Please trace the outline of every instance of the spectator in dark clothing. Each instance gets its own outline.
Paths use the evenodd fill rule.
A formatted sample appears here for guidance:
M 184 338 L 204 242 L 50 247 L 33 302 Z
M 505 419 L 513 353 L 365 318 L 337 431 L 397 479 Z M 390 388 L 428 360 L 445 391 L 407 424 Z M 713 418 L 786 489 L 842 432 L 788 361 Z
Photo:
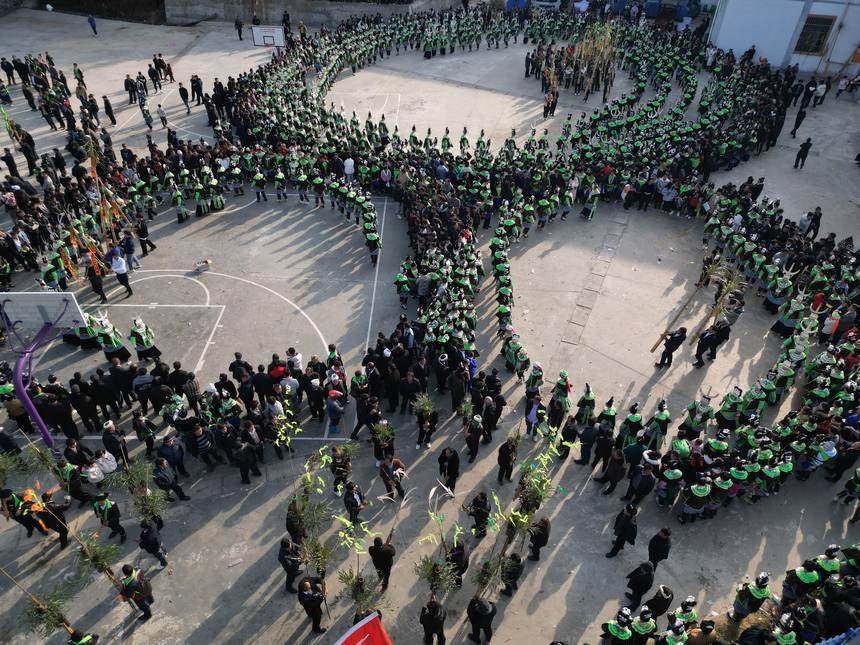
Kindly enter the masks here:
M 794 168 L 797 169 L 799 164 L 800 170 L 804 167 L 809 151 L 812 146 L 811 138 L 807 138 L 805 142 L 801 144 L 796 156 L 794 164 Z
M 219 394 L 225 392 L 227 393 L 229 397 L 234 399 L 238 398 L 238 392 L 234 383 L 230 381 L 226 373 L 219 374 L 219 380 L 215 384 L 216 389 Z
M 228 370 L 234 380 L 241 382 L 241 377 L 243 373 L 249 376 L 253 376 L 253 368 L 247 361 L 243 360 L 241 352 L 235 352 L 234 355 L 235 359 L 228 365 Z
M 255 391 L 263 408 L 267 405 L 266 397 L 270 395 L 274 394 L 273 381 L 262 364 L 257 366 L 257 373 L 253 375 L 252 379 Z
M 513 596 L 513 591 L 518 589 L 518 581 L 524 570 L 524 564 L 519 553 L 512 553 L 507 556 L 509 561 L 509 566 L 503 570 L 502 579 L 504 586 L 501 593 L 508 596 Z
M 620 481 L 624 478 L 625 472 L 625 463 L 623 453 L 617 449 L 612 451 L 612 454 L 605 468 L 600 477 L 594 478 L 593 481 L 601 484 L 606 483 L 610 484 L 602 491 L 602 495 L 608 495 L 612 493 Z
M 664 585 L 660 585 L 654 595 L 643 604 L 652 612 L 652 616 L 655 620 L 667 612 L 673 603 L 674 597 L 672 590 Z
M 164 458 L 174 471 L 180 475 L 187 477 L 189 476 L 184 463 L 184 448 L 176 441 L 175 437 L 168 435 L 163 438 L 162 445 L 158 448 L 157 453 L 158 457 Z
M 167 384 L 177 395 L 182 396 L 183 394 L 183 387 L 189 377 L 189 373 L 181 368 L 181 364 L 178 360 L 173 363 L 173 371 L 167 376 Z
M 140 526 L 141 530 L 139 538 L 139 545 L 141 549 L 159 560 L 160 568 L 165 568 L 168 564 L 166 557 L 166 553 L 161 542 L 161 537 L 156 527 L 151 525 L 146 521 L 141 521 Z
M 631 468 L 630 482 L 626 494 L 622 497 L 622 501 L 632 501 L 634 505 L 639 505 L 644 498 L 654 489 L 657 481 L 653 473 L 653 467 L 647 463 L 645 464 L 639 464 Z
M 108 421 L 103 425 L 104 429 L 102 436 L 102 440 L 106 451 L 113 456 L 120 467 L 125 468 L 126 464 L 131 463 L 131 459 L 128 454 L 124 432 L 118 430 L 112 421 Z
M 405 413 L 408 405 L 410 414 L 412 414 L 412 405 L 418 394 L 421 393 L 421 383 L 415 377 L 413 371 L 408 371 L 406 377 L 400 381 L 399 392 L 401 398 L 400 409 L 401 414 Z
M 255 446 L 250 443 L 242 442 L 236 456 L 240 468 L 241 480 L 242 484 L 251 484 L 250 480 L 248 476 L 249 470 L 255 476 L 260 477 L 262 474 L 257 466 L 258 462 L 258 455 Z
M 694 363 L 694 367 L 699 368 L 705 364 L 703 359 L 705 352 L 715 352 L 716 344 L 716 337 L 717 333 L 714 327 L 710 326 L 702 332 L 699 336 L 695 354 L 696 362 Z
M 434 645 L 434 635 L 437 640 L 437 645 L 444 645 L 446 640 L 444 633 L 444 625 L 447 615 L 446 609 L 436 600 L 435 595 L 431 595 L 430 599 L 426 605 L 422 607 L 419 621 L 424 630 L 424 645 Z
M 130 409 L 136 397 L 134 393 L 132 384 L 136 374 L 131 367 L 127 367 L 122 364 L 119 358 L 112 358 L 112 365 L 109 370 L 111 376 L 113 377 L 115 385 L 119 391 L 122 399 Z
M 141 367 L 137 369 L 137 373 L 132 382 L 132 388 L 139 403 L 143 414 L 147 415 L 151 392 L 155 384 L 155 380 L 152 376 L 148 374 L 146 368 Z
M 653 564 L 655 571 L 659 562 L 668 559 L 671 543 L 671 530 L 668 528 L 661 528 L 660 531 L 651 538 L 648 544 L 648 559 Z
M 533 524 L 530 539 L 530 548 L 531 552 L 527 559 L 535 561 L 540 560 L 540 550 L 547 545 L 550 533 L 550 521 L 547 517 L 543 517 Z
M 184 491 L 178 482 L 177 474 L 165 457 L 159 457 L 155 463 L 155 469 L 153 473 L 153 478 L 156 485 L 167 494 L 167 501 L 174 501 L 170 494 L 171 492 L 175 492 L 180 500 L 187 501 L 191 499 Z
M 655 367 L 666 367 L 671 366 L 673 353 L 682 346 L 686 338 L 687 331 L 685 327 L 681 327 L 674 332 L 669 333 L 664 342 L 664 349 L 661 355 L 659 362 L 655 363 Z
M 298 597 L 299 604 L 303 607 L 308 617 L 312 619 L 312 631 L 315 633 L 324 633 L 326 628 L 321 627 L 322 611 L 322 606 L 325 596 L 319 585 L 319 579 L 306 577 L 300 583 Z
M 615 536 L 612 548 L 606 555 L 607 558 L 615 557 L 624 547 L 626 543 L 634 545 L 638 529 L 636 519 L 638 512 L 638 508 L 632 504 L 628 504 L 616 517 L 613 528 L 613 532 Z
M 493 632 L 492 627 L 492 621 L 496 613 L 496 608 L 495 604 L 476 595 L 471 600 L 467 608 L 467 617 L 471 626 L 471 631 L 468 635 L 469 639 L 476 643 L 480 643 L 480 633 L 482 630 L 488 642 L 491 640 Z
M 67 462 L 77 467 L 82 468 L 94 459 L 93 453 L 86 446 L 80 445 L 76 439 L 67 439 L 66 446 L 63 455 Z
M 203 461 L 210 470 L 215 468 L 216 462 L 222 464 L 226 463 L 223 458 L 219 453 L 216 447 L 214 434 L 211 430 L 199 424 L 194 427 L 191 435 L 187 441 L 187 445 L 192 455 Z
M 105 421 L 110 420 L 108 408 L 112 409 L 116 418 L 120 418 L 120 410 L 118 404 L 118 390 L 113 386 L 112 379 L 109 384 L 105 379 L 110 377 L 102 373 L 102 375 L 95 374 L 90 377 L 89 390 L 89 394 L 93 399 L 96 405 L 100 408 Z
M 635 569 L 627 575 L 629 592 L 624 593 L 631 601 L 629 606 L 633 608 L 638 608 L 642 598 L 654 584 L 654 565 L 649 561 L 641 564 Z
M 298 590 L 293 586 L 293 582 L 300 572 L 301 568 L 301 560 L 299 547 L 288 538 L 284 537 L 281 541 L 279 550 L 278 559 L 286 574 L 286 591 L 289 593 L 298 593 Z
M 379 577 L 381 584 L 381 590 L 385 591 L 388 587 L 390 575 L 396 551 L 394 546 L 390 544 L 390 534 L 388 539 L 384 543 L 381 537 L 376 537 L 372 546 L 367 549 Z
M 79 385 L 73 385 L 71 391 L 69 398 L 69 402 L 78 414 L 87 431 L 93 434 L 98 432 L 100 421 L 98 413 L 98 409 L 93 399 L 89 396 L 81 391 Z

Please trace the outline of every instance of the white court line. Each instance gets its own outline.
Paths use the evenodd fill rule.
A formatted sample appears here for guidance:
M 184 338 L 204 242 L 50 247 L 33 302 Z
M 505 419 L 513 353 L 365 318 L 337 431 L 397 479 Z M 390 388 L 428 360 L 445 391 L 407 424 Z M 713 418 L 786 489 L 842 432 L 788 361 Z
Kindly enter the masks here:
M 121 124 L 115 127 L 118 131 L 127 125 L 135 115 L 140 115 L 142 119 L 142 113 L 139 106 L 139 103 L 137 103 L 137 109 Z M 159 96 L 160 101 L 156 102 L 156 106 L 159 103 L 163 103 L 166 98 L 175 91 L 175 88 L 160 97 Z M 149 105 L 149 101 L 150 97 L 148 95 L 147 100 L 147 105 Z M 153 123 L 155 118 L 157 114 L 153 118 Z M 149 111 L 152 113 L 153 110 Z
M 190 305 L 197 307 L 217 307 L 221 309 L 198 362 L 197 372 L 204 361 L 205 355 L 211 345 L 221 319 L 226 309 L 226 305 L 210 305 L 210 290 L 199 280 L 190 276 L 177 274 L 183 269 L 138 269 L 134 272 L 154 273 L 155 275 L 130 280 L 130 284 L 153 279 L 169 277 L 186 279 L 196 283 L 204 289 L 207 301 L 205 305 Z M 207 271 L 206 274 L 234 279 L 259 288 L 272 294 L 291 306 L 304 317 L 317 334 L 323 346 L 324 352 L 328 351 L 328 345 L 320 329 L 305 311 L 291 300 L 269 287 L 245 278 L 217 272 Z M 347 438 L 333 437 L 328 436 L 330 424 L 327 419 L 323 437 L 293 437 L 297 440 L 308 441 L 347 441 Z M 155 305 L 143 303 L 137 305 L 129 303 L 118 303 L 114 306 L 142 307 L 173 306 L 180 307 L 189 305 Z M 54 343 L 50 343 L 40 356 L 34 358 L 33 369 L 47 352 Z M 383 209 L 383 218 L 381 234 L 384 229 L 385 210 L 387 203 L 387 197 Z M 120 291 L 125 287 L 120 286 L 110 291 L 111 294 Z M 98 308 L 99 304 L 86 306 Z
M 309 315 L 298 305 L 294 302 L 273 289 L 261 284 L 245 278 L 228 274 L 210 271 L 206 271 L 203 275 L 211 275 L 233 279 L 259 288 L 266 291 L 285 302 L 295 309 L 301 315 L 302 315 L 315 331 L 322 344 L 325 353 L 328 353 L 328 345 L 323 334 L 317 325 Z M 184 270 L 174 268 L 172 269 L 139 269 L 136 271 L 147 273 L 165 272 L 174 273 Z M 196 282 L 200 282 L 195 279 L 188 277 Z M 178 276 L 181 277 L 187 277 L 189 276 Z
M 372 332 L 373 316 L 377 289 L 379 269 L 380 266 L 379 261 L 381 259 L 382 247 L 380 248 L 375 269 L 368 321 L 368 325 L 365 344 L 361 351 L 363 352 L 369 345 Z M 387 206 L 387 197 L 385 197 L 383 203 L 382 216 L 379 236 L 381 240 L 384 233 L 384 229 Z M 357 408 L 355 414 L 355 423 L 357 423 Z M 328 430 L 323 438 L 327 438 Z
M 228 274 L 210 271 L 206 271 L 204 275 L 210 275 L 229 278 L 257 287 L 275 296 L 288 304 L 296 310 L 311 326 L 317 334 L 322 344 L 324 355 L 328 350 L 328 344 L 320 329 L 309 315 L 298 305 L 278 292 L 266 286 L 248 279 Z M 181 269 L 140 269 L 137 271 L 148 272 L 156 272 L 163 271 L 174 272 L 181 271 Z M 328 440 L 328 435 L 330 423 L 326 419 L 323 440 Z M 210 347 L 208 340 L 203 354 Z M 214 328 L 209 340 L 214 336 Z M 223 309 L 217 320 L 220 321 Z M 201 356 L 201 363 L 204 357 Z
M 398 98 L 395 116 L 394 123 L 395 127 L 398 124 L 400 108 L 401 99 L 401 95 L 402 94 L 398 93 Z
M 205 306 L 210 306 L 211 300 L 211 295 L 207 286 L 197 279 L 190 276 L 184 275 L 168 274 L 170 275 L 160 275 L 148 276 L 131 280 L 130 279 L 130 284 L 141 282 L 154 279 L 168 277 L 184 279 L 190 280 L 202 288 L 206 295 L 206 299 Z M 106 294 L 109 296 L 123 290 L 125 288 L 120 285 Z M 136 269 L 134 273 L 156 271 L 154 270 L 150 270 Z M 172 269 L 171 272 L 181 271 L 178 269 Z M 137 306 L 147 306 L 142 303 Z M 222 305 L 214 305 L 218 306 Z
M 225 305 L 184 304 L 161 304 L 157 303 L 141 304 L 118 303 L 114 304 L 107 303 L 105 304 L 94 303 L 92 304 L 79 305 L 83 308 L 116 307 L 142 307 L 150 309 L 161 308 L 215 308 L 224 307 Z
M 369 343 L 372 331 L 372 325 L 378 281 L 379 268 L 380 268 L 379 260 L 381 259 L 382 249 L 380 246 L 379 254 L 377 258 L 377 262 L 375 269 L 370 308 L 365 346 L 363 349 L 366 349 Z M 379 235 L 381 240 L 384 233 L 384 229 L 387 207 L 387 197 L 384 199 L 380 231 Z
M 189 276 L 179 275 L 159 275 L 157 276 L 149 276 L 130 280 L 130 284 L 152 279 L 166 277 L 170 277 L 187 279 L 199 285 L 204 291 L 206 295 L 206 305 L 191 305 L 199 307 L 224 307 L 224 305 L 210 305 L 211 299 L 209 289 L 201 282 Z M 38 365 L 53 346 L 62 337 L 58 337 L 46 345 L 43 351 L 38 356 L 34 356 L 32 363 L 31 372 L 34 372 Z M 134 304 L 112 304 L 107 303 L 103 305 L 97 303 L 81 305 L 82 308 L 95 308 L 96 310 L 100 307 L 117 306 L 137 307 L 140 308 L 151 307 L 154 305 Z M 109 296 L 125 289 L 121 285 L 106 293 Z M 187 305 L 174 305 L 178 307 Z
M 213 337 L 220 326 L 221 328 L 220 322 L 226 309 L 226 305 L 220 305 L 221 308 L 211 331 L 202 351 L 194 371 L 199 373 L 204 363 L 205 356 L 209 348 L 213 343 Z
M 181 130 L 187 133 L 195 135 L 201 138 L 213 138 L 213 135 L 204 134 L 194 131 L 177 124 L 169 119 L 168 120 L 168 125 L 173 127 L 173 128 Z M 190 116 L 187 113 L 186 116 Z

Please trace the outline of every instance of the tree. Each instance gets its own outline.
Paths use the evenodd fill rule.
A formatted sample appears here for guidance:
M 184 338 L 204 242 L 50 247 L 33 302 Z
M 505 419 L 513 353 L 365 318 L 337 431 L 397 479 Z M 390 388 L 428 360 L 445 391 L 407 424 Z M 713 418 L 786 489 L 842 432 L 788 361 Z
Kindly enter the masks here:
M 354 606 L 355 614 L 361 614 L 369 610 L 378 608 L 384 597 L 380 580 L 374 576 L 371 580 L 364 579 L 360 572 L 350 568 L 338 571 L 338 579 L 343 586 L 336 596 L 336 599 L 348 599 Z
M 481 597 L 491 594 L 504 585 L 505 579 L 508 574 L 514 566 L 510 559 L 502 552 L 495 552 L 495 547 L 473 575 L 473 581 L 478 588 L 477 595 Z
M 69 588 L 65 585 L 60 585 L 38 596 L 32 593 L 14 576 L 0 566 L 0 572 L 5 576 L 20 590 L 29 598 L 30 602 L 25 613 L 25 620 L 28 630 L 38 632 L 44 637 L 48 637 L 61 627 L 71 634 L 74 630 L 65 615 L 65 603 L 71 595 Z
M 437 555 L 436 556 L 424 555 L 418 561 L 414 563 L 413 570 L 418 579 L 427 583 L 431 594 L 436 595 L 442 595 L 457 588 L 457 570 L 454 564 L 448 562 Z
M 65 615 L 65 603 L 71 595 L 70 591 L 63 585 L 59 585 L 38 597 L 31 594 L 31 601 L 25 613 L 25 620 L 29 631 L 37 632 L 46 638 L 62 627 L 69 635 L 74 631 Z
M 28 464 L 20 455 L 5 453 L 0 453 L 0 487 L 5 487 L 9 478 L 15 474 L 27 472 L 28 468 Z
M 289 392 L 285 392 L 286 397 L 282 404 L 284 414 L 277 417 L 273 420 L 275 431 L 275 445 L 279 446 L 283 446 L 289 449 L 293 438 L 302 432 L 300 425 L 296 422 L 294 412 L 289 403 Z
M 150 522 L 154 521 L 156 517 L 160 517 L 167 505 L 167 496 L 165 492 L 159 489 L 150 491 L 149 484 L 152 479 L 152 466 L 150 462 L 139 460 L 128 464 L 125 470 L 117 470 L 105 477 L 105 484 L 109 489 L 120 491 L 126 490 L 132 495 L 133 505 L 143 520 Z
M 98 533 L 91 533 L 84 536 L 74 536 L 79 546 L 79 556 L 78 563 L 79 573 L 82 578 L 88 577 L 91 573 L 96 572 L 108 578 L 115 587 L 120 588 L 113 572 L 113 567 L 118 557 L 118 547 L 111 543 L 103 543 L 98 540 Z

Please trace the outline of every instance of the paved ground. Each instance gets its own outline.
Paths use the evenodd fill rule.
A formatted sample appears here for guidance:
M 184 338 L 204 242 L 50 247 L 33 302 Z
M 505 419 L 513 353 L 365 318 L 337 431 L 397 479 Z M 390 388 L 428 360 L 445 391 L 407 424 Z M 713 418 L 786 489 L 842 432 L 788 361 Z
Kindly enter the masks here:
M 255 364 L 293 344 L 307 357 L 337 342 L 349 366 L 355 366 L 370 336 L 391 330 L 400 309 L 390 281 L 407 249 L 397 203 L 378 200 L 385 245 L 377 272 L 371 268 L 357 232 L 328 210 L 274 202 L 258 205 L 248 196 L 229 200 L 225 212 L 178 228 L 172 215 L 160 216 L 151 230 L 158 249 L 133 276 L 135 296 L 127 301 L 112 297 L 108 315 L 122 329 L 139 314 L 155 329 L 165 358 L 199 370 L 204 383 L 216 378 L 239 349 Z M 559 222 L 515 249 L 516 319 L 531 354 L 551 375 L 568 368 L 577 393 L 589 381 L 601 400 L 641 401 L 647 414 L 666 396 L 674 416 L 703 390 L 720 395 L 736 382 L 744 387 L 774 361 L 777 343 L 765 333 L 771 322 L 754 297 L 717 361 L 704 370 L 692 370 L 686 348 L 671 371 L 655 373 L 647 349 L 692 288 L 699 270 L 700 224 L 657 214 L 603 208 L 592 222 Z M 624 576 L 644 558 L 647 540 L 663 524 L 673 527 L 674 550 L 656 578 L 682 596 L 697 595 L 703 615 L 726 608 L 735 582 L 764 568 L 779 578 L 785 569 L 828 544 L 857 538 L 844 513 L 826 504 L 835 488 L 820 481 L 792 482 L 782 497 L 724 511 L 708 525 L 680 526 L 648 502 L 640 518 L 640 540 L 614 561 L 605 561 L 613 518 L 622 505 L 617 496 L 603 497 L 582 468 L 568 462 L 557 469 L 557 482 L 566 488 L 544 508 L 553 521 L 551 548 L 540 563 L 529 563 L 516 597 L 500 599 L 495 642 L 521 643 L 526 632 L 535 644 L 558 638 L 573 643 L 596 642 L 600 623 L 611 617 L 623 599 Z M 75 624 L 115 638 L 144 643 L 258 642 L 263 643 L 331 643 L 351 624 L 352 608 L 331 596 L 330 634 L 316 639 L 292 596 L 286 597 L 276 557 L 288 493 L 305 457 L 323 445 L 324 428 L 307 425 L 294 459 L 281 463 L 268 453 L 263 478 L 241 488 L 237 472 L 223 466 L 210 475 L 192 459 L 188 490 L 194 501 L 169 509 L 163 534 L 172 569 L 155 573 L 155 618 L 139 628 L 100 581 L 90 581 L 67 608 Z M 537 85 L 522 75 L 523 46 L 424 62 L 418 53 L 402 55 L 336 83 L 330 98 L 349 109 L 384 111 L 389 122 L 441 134 L 446 124 L 456 136 L 465 123 L 474 141 L 481 126 L 498 142 L 514 126 L 521 135 L 541 117 Z M 228 24 L 179 29 L 100 21 L 100 38 L 92 38 L 82 18 L 20 10 L 4 18 L 3 56 L 47 47 L 64 70 L 79 62 L 96 96 L 107 93 L 122 106 L 121 78 L 142 68 L 153 52 L 163 52 L 180 80 L 199 72 L 206 84 L 260 62 L 267 53 L 237 41 Z M 856 169 L 850 161 L 858 148 L 857 105 L 829 100 L 808 116 L 801 132 L 817 142 L 805 171 L 791 170 L 795 144 L 785 133 L 777 149 L 734 171 L 730 177 L 767 176 L 767 193 L 781 197 L 790 216 L 820 204 L 825 212 L 823 232 L 857 233 Z M 417 540 L 429 531 L 425 495 L 435 483 L 436 456 L 445 444 L 464 448 L 453 423 L 446 423 L 429 451 L 415 451 L 412 420 L 394 415 L 400 455 L 408 465 L 410 496 L 393 539 L 398 555 L 383 617 L 396 644 L 419 643 L 418 612 L 428 593 L 412 574 L 412 563 L 434 547 Z M 0 563 L 38 590 L 58 580 L 75 566 L 72 550 L 59 555 L 54 541 L 27 540 L 17 525 L 2 525 Z M 442 507 L 448 524 L 468 521 L 458 509 L 469 492 L 494 486 L 495 444 L 461 475 L 457 497 Z M 99 354 L 88 355 L 57 345 L 40 357 L 39 375 L 89 373 L 102 362 Z M 3 582 L 0 626 L 6 642 L 30 642 L 20 631 L 21 593 Z M 173 122 L 191 136 L 208 135 L 202 111 L 186 117 L 172 85 L 161 94 Z M 142 147 L 144 126 L 137 107 L 118 110 L 113 142 Z M 472 586 L 448 597 L 450 643 L 464 642 L 464 611 Z M 368 451 L 358 458 L 353 475 L 373 500 L 383 492 Z M 519 423 L 522 388 L 509 381 L 505 390 L 511 404 L 501 422 L 501 434 Z M 375 501 L 364 519 L 384 535 L 393 523 L 394 508 Z M 712 294 L 702 292 L 683 319 L 691 329 L 703 316 Z M 485 366 L 498 365 L 496 339 L 486 333 L 478 340 Z M 16 92 L 13 116 L 29 127 L 44 123 L 32 117 Z M 123 561 L 138 560 L 133 519 L 128 520 L 131 538 L 121 550 Z M 200 276 L 190 272 L 194 259 L 213 258 L 213 270 Z M 474 562 L 497 541 L 492 536 L 471 544 Z M 73 514 L 75 528 L 91 530 L 97 526 L 90 513 Z M 38 126 L 33 131 L 39 144 L 60 145 Z M 568 99 L 564 94 L 552 128 L 561 127 Z M 480 305 L 484 326 L 491 331 L 489 307 Z M 95 299 L 81 288 L 79 299 L 88 307 Z M 509 484 L 498 492 L 504 503 L 513 495 Z

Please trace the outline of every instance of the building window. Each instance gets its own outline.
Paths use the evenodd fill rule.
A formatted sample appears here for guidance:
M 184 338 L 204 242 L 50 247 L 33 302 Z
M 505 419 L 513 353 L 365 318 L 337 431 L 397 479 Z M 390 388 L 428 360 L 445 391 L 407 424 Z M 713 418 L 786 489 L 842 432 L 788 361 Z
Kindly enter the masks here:
M 836 19 L 836 16 L 816 16 L 810 15 L 807 18 L 797 42 L 794 53 L 816 55 L 820 55 L 824 53 L 828 37 L 831 29 Z

